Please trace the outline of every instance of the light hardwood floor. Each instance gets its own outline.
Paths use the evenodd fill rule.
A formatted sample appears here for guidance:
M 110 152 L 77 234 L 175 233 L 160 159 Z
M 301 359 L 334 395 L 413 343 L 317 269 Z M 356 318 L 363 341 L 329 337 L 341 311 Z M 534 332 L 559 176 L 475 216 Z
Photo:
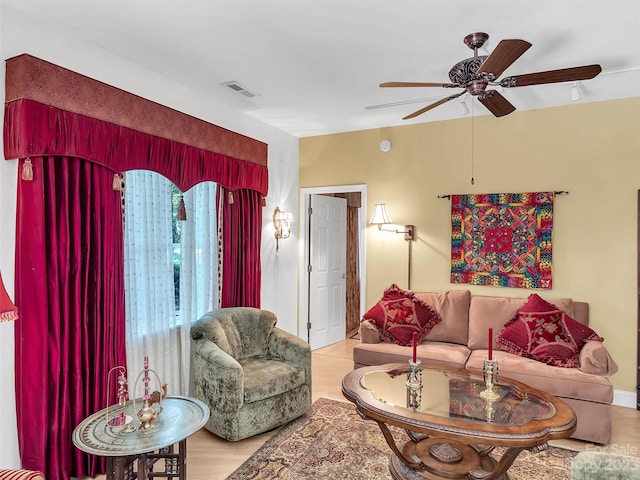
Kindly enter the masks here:
M 189 480 L 223 480 L 264 444 L 277 430 L 237 442 L 228 442 L 203 429 L 188 439 L 187 446 L 187 476 Z M 341 380 L 353 368 L 352 349 L 358 340 L 348 339 L 342 342 L 314 351 L 312 359 L 313 400 L 323 397 L 346 401 L 341 392 Z M 610 452 L 631 455 L 640 457 L 640 412 L 630 408 L 614 407 L 613 423 L 613 436 L 611 444 L 604 446 L 596 446 L 573 440 L 554 442 L 554 444 L 575 450 L 597 449 Z

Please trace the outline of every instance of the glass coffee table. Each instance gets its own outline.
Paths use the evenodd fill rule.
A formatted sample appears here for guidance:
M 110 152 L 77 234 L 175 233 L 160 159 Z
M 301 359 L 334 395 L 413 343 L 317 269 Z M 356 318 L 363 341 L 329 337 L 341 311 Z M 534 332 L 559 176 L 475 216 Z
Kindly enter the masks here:
M 434 366 L 422 367 L 420 383 L 408 382 L 409 365 L 399 363 L 359 368 L 349 373 L 343 378 L 342 391 L 347 399 L 355 403 L 357 411 L 362 417 L 377 422 L 391 450 L 390 471 L 394 479 L 508 479 L 507 470 L 522 450 L 540 451 L 546 449 L 548 440 L 569 437 L 576 429 L 576 418 L 574 412 L 566 403 L 552 395 L 511 379 L 501 378 L 494 385 L 495 398 L 487 399 L 485 382 L 482 375 L 465 370 Z M 390 425 L 405 429 L 409 437 L 404 445 L 398 446 L 389 429 Z M 489 455 L 496 446 L 507 447 L 504 453 L 498 461 Z

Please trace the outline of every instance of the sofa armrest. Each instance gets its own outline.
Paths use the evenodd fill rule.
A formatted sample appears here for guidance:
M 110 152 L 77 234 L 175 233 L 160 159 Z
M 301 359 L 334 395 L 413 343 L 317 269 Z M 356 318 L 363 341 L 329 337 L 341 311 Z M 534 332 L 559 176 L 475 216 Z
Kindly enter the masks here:
M 368 320 L 363 320 L 360 324 L 359 331 L 360 343 L 372 344 L 381 343 L 382 341 L 380 336 L 380 332 L 374 323 Z
M 298 337 L 274 326 L 269 339 L 268 351 L 270 356 L 297 365 L 305 367 L 305 375 L 306 383 L 311 384 L 311 352 L 309 344 Z
M 212 341 L 205 339 L 201 339 L 194 342 L 194 379 L 196 396 L 210 406 L 223 411 L 234 412 L 241 408 L 244 402 L 244 372 L 239 362 L 225 352 Z
M 618 366 L 601 341 L 587 341 L 580 352 L 580 356 L 579 360 L 580 364 L 579 368 L 582 372 L 602 376 L 610 376 L 614 374 L 618 371 Z

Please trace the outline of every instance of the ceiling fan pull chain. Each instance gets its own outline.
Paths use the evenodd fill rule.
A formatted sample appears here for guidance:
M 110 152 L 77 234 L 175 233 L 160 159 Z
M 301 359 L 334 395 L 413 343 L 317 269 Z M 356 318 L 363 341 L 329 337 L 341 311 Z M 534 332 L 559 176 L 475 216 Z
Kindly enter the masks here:
M 474 146 L 475 130 L 475 102 L 472 96 L 471 101 L 471 116 L 472 114 L 471 122 L 472 126 L 471 139 L 471 185 L 473 186 L 475 182 L 474 177 L 474 154 L 475 150 Z

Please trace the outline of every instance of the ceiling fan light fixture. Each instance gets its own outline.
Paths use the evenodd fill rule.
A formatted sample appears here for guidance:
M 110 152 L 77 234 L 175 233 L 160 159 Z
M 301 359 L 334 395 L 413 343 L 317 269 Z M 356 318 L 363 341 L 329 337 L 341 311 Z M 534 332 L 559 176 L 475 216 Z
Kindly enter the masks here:
M 571 100 L 573 101 L 577 101 L 582 99 L 580 91 L 578 87 L 578 82 L 575 82 L 572 87 L 571 90 Z
M 469 114 L 471 112 L 470 111 L 466 103 L 466 96 L 462 96 L 464 97 L 461 97 L 460 104 L 462 112 L 462 115 L 465 116 Z

